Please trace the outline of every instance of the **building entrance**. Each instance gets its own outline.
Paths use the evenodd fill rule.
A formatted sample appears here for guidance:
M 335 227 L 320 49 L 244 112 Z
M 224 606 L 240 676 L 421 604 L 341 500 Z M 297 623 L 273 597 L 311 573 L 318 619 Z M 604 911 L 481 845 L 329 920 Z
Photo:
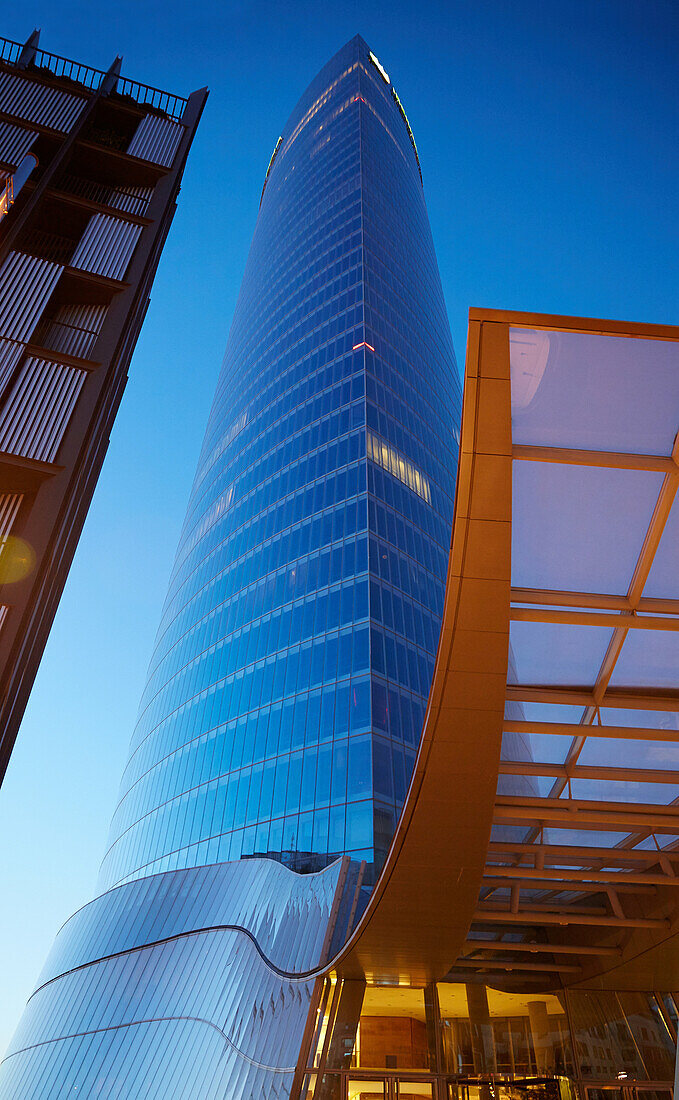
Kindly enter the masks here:
M 645 1082 L 641 1085 L 632 1084 L 621 1086 L 611 1084 L 583 1085 L 579 1088 L 573 1080 L 565 1076 L 553 1076 L 518 1078 L 439 1076 L 430 1075 L 377 1073 L 353 1070 L 348 1073 L 313 1074 L 307 1075 L 302 1093 L 303 1100 L 418 1100 L 421 1096 L 434 1100 L 673 1100 L 673 1091 L 669 1082 Z
M 442 983 L 421 988 L 404 985 L 380 985 L 331 976 L 323 982 L 299 1073 L 300 1087 L 294 1090 L 294 1100 L 404 1100 L 422 1095 L 437 1100 L 671 1100 L 675 1058 L 677 1012 L 674 995 L 633 992 L 564 991 L 528 994 L 503 991 L 480 984 Z
M 423 1080 L 405 1081 L 391 1076 L 372 1080 L 352 1077 L 348 1079 L 347 1100 L 415 1100 L 415 1098 L 426 1097 L 436 1100 L 435 1083 Z
M 549 1077 L 520 1080 L 492 1079 L 477 1077 L 456 1078 L 383 1075 L 374 1075 L 353 1073 L 346 1076 L 346 1091 L 339 1085 L 338 1100 L 412 1100 L 425 1096 L 433 1100 L 575 1100 L 576 1093 L 571 1081 L 564 1077 Z M 671 1096 L 659 1094 L 640 1096 L 629 1095 L 588 1097 L 587 1100 L 672 1100 Z
M 576 1100 L 576 1092 L 570 1079 L 562 1076 L 547 1076 L 543 1077 L 491 1079 L 481 1077 L 470 1077 L 447 1081 L 446 1100 Z

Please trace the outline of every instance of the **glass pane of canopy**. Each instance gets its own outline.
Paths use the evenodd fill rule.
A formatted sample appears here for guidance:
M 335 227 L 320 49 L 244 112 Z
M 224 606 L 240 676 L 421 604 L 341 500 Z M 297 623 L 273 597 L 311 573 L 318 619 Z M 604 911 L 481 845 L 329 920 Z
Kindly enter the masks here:
M 510 329 L 513 437 L 515 443 L 567 448 L 667 455 L 671 452 L 679 421 L 679 345 L 672 341 L 640 339 L 597 334 Z
M 649 597 L 667 599 L 679 599 L 679 495 L 674 500 L 670 513 L 664 528 L 644 590 L 644 596 Z
M 541 734 L 523 738 L 521 744 L 527 746 L 522 754 L 516 752 L 516 740 L 511 742 L 510 738 L 515 735 L 505 733 L 503 736 L 501 758 L 504 761 L 526 760 L 534 763 L 553 764 L 557 765 L 563 763 L 571 746 L 573 740 L 572 736 Z
M 626 594 L 656 504 L 663 479 L 662 474 L 648 471 L 581 466 L 547 462 L 515 461 L 513 466 L 512 583 L 516 587 L 619 594 Z
M 642 710 L 625 707 L 610 707 L 602 706 L 599 711 L 602 725 L 655 729 L 666 731 L 677 731 L 677 737 L 679 740 L 679 711 L 661 710 Z
M 510 625 L 510 641 L 516 667 L 516 679 L 508 682 L 527 684 L 588 684 L 595 681 L 613 632 L 610 628 L 598 626 L 585 626 L 535 622 L 513 621 Z
M 521 717 L 532 723 L 555 723 L 578 724 L 583 716 L 583 705 L 576 705 L 530 701 L 520 703 L 522 712 Z M 506 718 L 513 717 L 508 712 Z
M 675 688 L 679 679 L 679 631 L 634 629 L 628 632 L 611 678 L 611 684 L 629 687 Z
M 668 805 L 679 796 L 679 784 L 651 783 L 636 781 L 632 777 L 628 782 L 615 779 L 597 780 L 575 776 L 571 781 L 571 796 L 575 799 L 614 802 L 644 803 L 651 805 Z
M 593 736 L 587 738 L 578 759 L 579 764 L 585 766 L 609 766 L 615 760 L 615 766 L 620 768 L 679 771 L 679 739 L 675 742 L 653 742 L 627 739 L 607 738 Z

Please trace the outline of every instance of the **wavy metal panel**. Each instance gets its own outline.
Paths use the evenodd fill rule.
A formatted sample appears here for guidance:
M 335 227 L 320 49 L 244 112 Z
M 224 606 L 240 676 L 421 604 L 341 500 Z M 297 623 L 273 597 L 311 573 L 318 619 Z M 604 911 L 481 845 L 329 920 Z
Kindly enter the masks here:
M 154 189 L 150 187 L 127 187 L 125 188 L 116 188 L 112 193 L 108 203 L 112 207 L 143 217 L 148 207 Z
M 74 125 L 87 103 L 86 99 L 13 73 L 0 73 L 0 111 L 11 116 L 33 122 L 61 132 L 68 132 Z
M 31 357 L 25 361 L 0 414 L 0 451 L 47 462 L 54 461 L 87 372 L 52 362 Z
M 59 351 L 86 359 L 95 343 L 104 321 L 108 307 L 101 305 L 65 305 L 59 309 L 41 338 L 43 345 L 53 351 Z
M 92 1095 L 94 1079 L 99 1090 L 122 1089 L 121 1095 L 180 1100 L 260 1097 L 288 1099 L 315 982 L 302 972 L 320 964 L 334 901 L 341 879 L 340 861 L 319 874 L 300 876 L 269 860 L 259 859 L 160 874 L 113 889 L 82 908 L 64 925 L 0 1070 L 0 1100 L 48 1100 L 62 1096 L 64 1058 L 68 1064 L 68 1082 L 81 1096 Z
M 10 252 L 0 268 L 0 336 L 8 339 L 27 342 L 31 335 L 63 270 L 63 266 L 46 260 L 19 252 Z
M 0 162 L 10 166 L 15 169 L 34 143 L 38 135 L 36 132 L 5 122 L 0 122 Z
M 131 155 L 165 167 L 171 166 L 185 128 L 181 123 L 148 114 L 140 123 L 133 137 L 127 152 Z
M 133 253 L 142 231 L 142 227 L 105 214 L 96 214 L 90 220 L 71 260 L 70 266 L 115 279 L 123 279 Z
M 269 1100 L 288 1100 L 313 991 L 313 980 L 283 978 L 268 968 L 247 934 L 233 930 L 212 930 L 103 959 L 58 979 L 34 993 L 0 1071 L 0 1100 L 57 1100 L 63 1096 L 65 1080 L 72 1095 L 142 1097 L 148 1100 L 216 1100 L 265 1097 Z
M 245 928 L 255 939 L 270 964 L 291 974 L 311 970 L 320 963 L 325 935 L 339 881 L 341 868 L 340 860 L 322 872 L 302 876 L 269 859 L 251 859 L 158 874 L 114 888 L 81 908 L 61 929 L 39 980 L 41 984 L 76 965 L 164 938 L 204 928 L 228 925 Z

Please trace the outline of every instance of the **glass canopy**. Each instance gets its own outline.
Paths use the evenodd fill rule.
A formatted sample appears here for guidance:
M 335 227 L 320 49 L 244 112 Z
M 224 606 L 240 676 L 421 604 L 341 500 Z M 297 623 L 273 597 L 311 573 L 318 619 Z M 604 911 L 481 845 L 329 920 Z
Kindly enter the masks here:
M 644 934 L 659 943 L 669 932 L 679 858 L 679 508 L 675 498 L 679 484 L 679 338 L 648 338 L 648 327 L 537 317 L 523 320 L 504 314 L 491 317 L 507 324 L 511 381 L 512 526 L 510 661 L 502 754 L 492 833 L 477 914 L 457 969 L 475 964 L 481 972 L 552 982 L 575 969 L 580 978 L 615 965 L 630 943 Z

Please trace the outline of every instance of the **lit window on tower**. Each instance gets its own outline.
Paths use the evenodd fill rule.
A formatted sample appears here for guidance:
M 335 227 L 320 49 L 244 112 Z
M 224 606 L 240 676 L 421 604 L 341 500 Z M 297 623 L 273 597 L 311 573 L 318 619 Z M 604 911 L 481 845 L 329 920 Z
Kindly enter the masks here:
M 416 493 L 429 504 L 431 504 L 431 491 L 429 481 L 413 463 L 403 457 L 395 448 L 372 433 L 367 432 L 367 457 L 373 461 Z

